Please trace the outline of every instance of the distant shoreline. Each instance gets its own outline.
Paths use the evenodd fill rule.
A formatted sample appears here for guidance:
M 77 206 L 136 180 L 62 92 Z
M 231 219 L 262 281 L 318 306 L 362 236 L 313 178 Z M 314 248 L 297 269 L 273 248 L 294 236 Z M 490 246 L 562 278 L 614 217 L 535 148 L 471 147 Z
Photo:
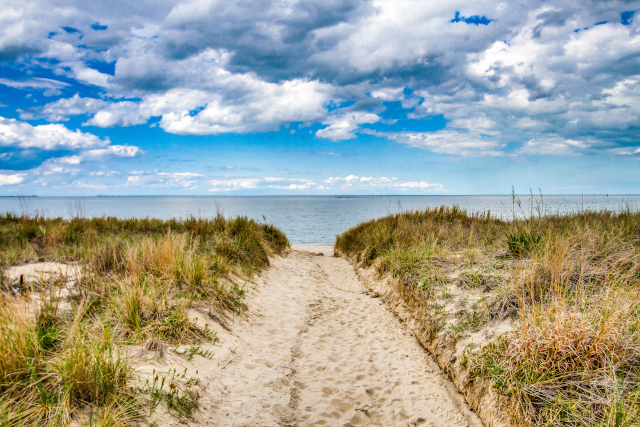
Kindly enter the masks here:
M 92 198 L 138 198 L 147 197 L 151 198 L 158 197 L 189 198 L 199 197 L 204 198 L 230 198 L 253 197 L 282 197 L 295 198 L 308 197 L 349 199 L 350 198 L 375 198 L 398 197 L 511 197 L 511 194 L 383 194 L 379 195 L 106 195 L 84 196 L 80 195 L 76 196 L 50 196 L 28 195 L 0 195 L 0 198 L 45 198 L 50 199 L 81 198 L 85 199 Z M 544 197 L 559 197 L 563 196 L 576 197 L 639 197 L 640 193 L 626 194 L 603 193 L 577 194 L 568 193 L 566 194 L 543 194 Z M 530 193 L 523 193 L 515 195 L 518 197 L 531 197 Z M 534 194 L 534 198 L 539 196 Z

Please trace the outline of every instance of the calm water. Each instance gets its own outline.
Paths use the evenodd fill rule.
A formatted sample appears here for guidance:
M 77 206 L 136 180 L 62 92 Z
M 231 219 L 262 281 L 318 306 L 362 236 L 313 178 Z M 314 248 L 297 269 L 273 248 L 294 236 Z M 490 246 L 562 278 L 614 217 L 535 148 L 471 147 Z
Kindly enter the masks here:
M 512 217 L 512 196 L 385 196 L 345 198 L 330 196 L 212 197 L 195 197 L 149 196 L 143 197 L 36 198 L 0 198 L 0 212 L 29 213 L 41 212 L 48 217 L 60 216 L 67 217 L 78 212 L 87 217 L 107 215 L 123 218 L 133 217 L 184 218 L 192 215 L 205 217 L 215 215 L 219 209 L 227 216 L 245 215 L 262 222 L 264 216 L 267 222 L 274 224 L 285 232 L 292 244 L 333 244 L 336 235 L 361 222 L 403 210 L 411 210 L 444 205 L 450 206 L 457 205 L 471 212 L 491 211 L 493 215 L 508 219 Z M 640 196 L 544 196 L 545 209 L 549 213 L 565 213 L 583 210 L 600 210 L 605 209 L 618 211 L 629 206 L 636 210 L 640 208 Z M 522 196 L 523 210 L 529 212 L 529 196 Z

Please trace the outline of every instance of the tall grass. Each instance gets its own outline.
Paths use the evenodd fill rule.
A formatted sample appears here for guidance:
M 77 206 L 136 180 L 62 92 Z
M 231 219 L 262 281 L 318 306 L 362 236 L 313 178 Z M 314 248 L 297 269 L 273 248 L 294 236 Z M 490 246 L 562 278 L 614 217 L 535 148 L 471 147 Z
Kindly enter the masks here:
M 516 329 L 485 347 L 470 365 L 476 378 L 490 378 L 498 391 L 513 398 L 512 419 L 529 425 L 622 426 L 640 424 L 640 214 L 629 209 L 621 212 L 583 212 L 567 215 L 526 215 L 507 222 L 492 218 L 489 213 L 469 215 L 458 208 L 442 208 L 413 212 L 405 212 L 361 224 L 337 237 L 336 248 L 354 258 L 360 265 L 373 266 L 381 273 L 389 273 L 400 279 L 405 287 L 425 300 L 433 318 L 444 317 L 446 300 L 433 290 L 438 284 L 432 279 L 458 270 L 460 279 L 445 278 L 444 283 L 457 284 L 464 291 L 472 281 L 495 291 L 483 297 L 484 308 L 462 310 L 449 329 L 453 340 L 469 323 L 464 319 L 484 315 L 484 322 L 499 321 L 508 312 L 516 318 Z M 438 326 L 443 332 L 445 321 Z
M 199 395 L 193 388 L 197 382 L 191 379 L 183 394 L 178 387 L 167 392 L 155 387 L 140 388 L 133 380 L 135 368 L 125 349 L 125 345 L 152 342 L 159 348 L 165 342 L 174 344 L 216 339 L 211 329 L 198 327 L 187 315 L 188 307 L 199 306 L 221 313 L 242 311 L 244 290 L 238 282 L 259 272 L 269 264 L 269 257 L 282 252 L 288 245 L 287 239 L 277 228 L 242 217 L 227 219 L 219 215 L 211 219 L 193 218 L 178 220 L 91 218 L 74 217 L 70 221 L 7 214 L 0 217 L 0 271 L 16 263 L 45 260 L 72 262 L 78 272 L 78 277 L 40 277 L 36 286 L 9 282 L 6 273 L 1 275 L 0 296 L 0 426 L 66 425 L 70 423 L 110 425 L 127 425 L 139 419 L 141 406 L 146 400 L 157 401 L 159 395 L 174 406 L 188 400 L 190 410 L 196 407 Z

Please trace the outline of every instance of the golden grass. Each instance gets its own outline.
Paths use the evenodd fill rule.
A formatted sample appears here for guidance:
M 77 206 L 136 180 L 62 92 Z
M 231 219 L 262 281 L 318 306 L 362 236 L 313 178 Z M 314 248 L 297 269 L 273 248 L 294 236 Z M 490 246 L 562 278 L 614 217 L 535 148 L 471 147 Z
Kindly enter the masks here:
M 469 365 L 475 378 L 490 378 L 498 391 L 513 398 L 512 419 L 522 424 L 547 425 L 629 426 L 640 424 L 640 213 L 628 210 L 621 212 L 583 212 L 570 215 L 531 215 L 508 222 L 492 218 L 489 213 L 469 215 L 457 208 L 441 208 L 415 212 L 406 212 L 361 224 L 338 236 L 336 247 L 363 265 L 372 265 L 381 273 L 391 273 L 402 281 L 405 295 L 420 295 L 432 319 L 444 319 L 429 326 L 436 333 L 445 331 L 453 346 L 465 330 L 476 330 L 480 324 L 490 325 L 510 315 L 515 318 L 515 330 L 500 337 L 470 360 L 465 356 L 464 363 Z M 489 293 L 471 306 L 446 310 L 449 285 L 456 285 L 461 292 L 472 292 L 480 288 Z M 445 319 L 453 319 L 447 330 Z
M 174 376 L 171 380 L 175 387 L 169 391 L 156 387 L 139 387 L 133 379 L 135 367 L 123 347 L 127 344 L 153 343 L 155 348 L 164 348 L 166 344 L 190 343 L 204 340 L 215 341 L 215 335 L 210 329 L 196 326 L 186 314 L 188 307 L 198 306 L 220 313 L 227 311 L 238 313 L 243 309 L 244 288 L 237 282 L 258 273 L 269 264 L 269 257 L 282 252 L 288 245 L 286 238 L 276 227 L 260 224 L 243 217 L 160 221 L 152 219 L 120 220 L 113 218 L 75 219 L 70 220 L 18 217 L 8 214 L 0 218 L 1 237 L 0 258 L 5 265 L 26 260 L 75 261 L 80 274 L 76 281 L 65 278 L 39 278 L 37 285 L 10 283 L 3 273 L 0 291 L 0 426 L 67 425 L 71 422 L 93 425 L 129 425 L 140 419 L 142 405 L 163 402 L 183 415 L 195 410 L 199 394 L 193 390 L 198 381 Z

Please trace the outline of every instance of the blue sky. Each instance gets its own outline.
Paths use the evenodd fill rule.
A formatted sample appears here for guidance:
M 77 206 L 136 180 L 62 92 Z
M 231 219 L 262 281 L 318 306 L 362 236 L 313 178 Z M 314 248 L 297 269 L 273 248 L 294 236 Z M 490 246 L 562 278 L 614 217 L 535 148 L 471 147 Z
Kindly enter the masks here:
M 640 193 L 640 28 L 635 18 L 640 1 L 542 1 L 520 2 L 470 1 L 293 1 L 141 0 L 137 2 L 7 0 L 0 3 L 0 195 L 45 195 L 224 194 L 501 194 L 541 189 L 546 194 L 591 193 Z

